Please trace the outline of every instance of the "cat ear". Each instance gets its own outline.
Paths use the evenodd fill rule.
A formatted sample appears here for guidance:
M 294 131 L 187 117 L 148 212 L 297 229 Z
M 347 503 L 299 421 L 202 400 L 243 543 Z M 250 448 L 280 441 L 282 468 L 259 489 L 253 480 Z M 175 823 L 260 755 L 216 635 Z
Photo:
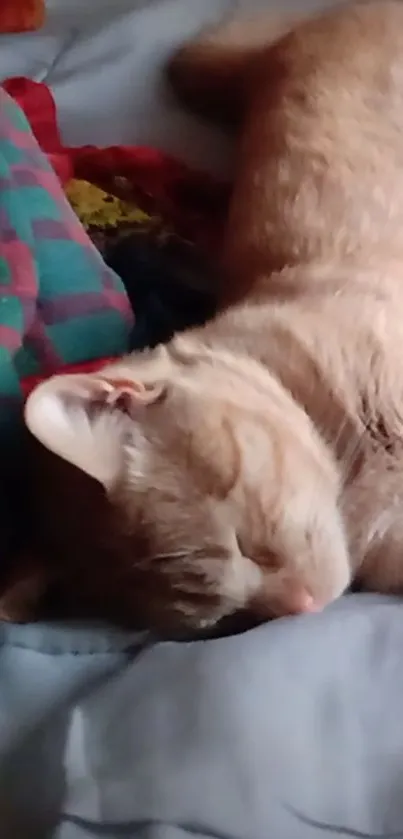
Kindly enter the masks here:
M 83 471 L 109 489 L 119 475 L 123 455 L 123 439 L 128 419 L 139 419 L 146 408 L 160 399 L 164 391 L 164 386 L 159 384 L 145 384 L 127 379 L 87 375 L 67 375 L 54 377 L 40 384 L 30 395 L 25 405 L 25 422 L 31 433 L 49 450 Z

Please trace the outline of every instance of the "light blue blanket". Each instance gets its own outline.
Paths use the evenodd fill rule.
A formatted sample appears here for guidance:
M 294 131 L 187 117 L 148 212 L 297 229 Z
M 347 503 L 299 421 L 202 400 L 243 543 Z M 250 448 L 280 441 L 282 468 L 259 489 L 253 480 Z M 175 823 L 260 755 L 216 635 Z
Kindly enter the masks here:
M 189 644 L 154 643 L 146 636 L 134 637 L 102 629 L 2 626 L 0 664 L 0 839 L 125 839 L 185 839 L 324 839 L 337 833 L 344 836 L 403 836 L 403 609 L 400 600 L 358 595 L 348 596 L 321 615 L 284 619 L 237 637 Z

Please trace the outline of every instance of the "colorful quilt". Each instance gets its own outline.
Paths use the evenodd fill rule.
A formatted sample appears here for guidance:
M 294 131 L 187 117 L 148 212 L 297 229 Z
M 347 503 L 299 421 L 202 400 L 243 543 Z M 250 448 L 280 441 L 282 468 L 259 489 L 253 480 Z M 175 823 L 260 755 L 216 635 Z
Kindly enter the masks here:
M 10 418 L 10 404 L 21 400 L 20 380 L 28 375 L 50 374 L 66 364 L 124 352 L 127 348 L 132 321 L 132 311 L 122 283 L 106 265 L 86 234 L 69 204 L 49 163 L 35 142 L 26 118 L 16 103 L 0 88 L 0 409 L 0 425 Z

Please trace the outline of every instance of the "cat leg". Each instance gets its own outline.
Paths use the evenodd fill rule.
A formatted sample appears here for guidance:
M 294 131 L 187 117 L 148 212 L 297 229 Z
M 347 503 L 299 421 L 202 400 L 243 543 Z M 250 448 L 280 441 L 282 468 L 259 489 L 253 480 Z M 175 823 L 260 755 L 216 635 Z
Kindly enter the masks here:
M 265 49 L 292 28 L 295 21 L 285 15 L 271 15 L 266 13 L 250 19 L 238 16 L 204 32 L 184 46 L 174 55 L 167 68 L 168 78 L 180 100 L 192 110 L 220 122 L 238 123 L 242 116 L 245 103 L 248 97 L 249 81 L 256 61 Z

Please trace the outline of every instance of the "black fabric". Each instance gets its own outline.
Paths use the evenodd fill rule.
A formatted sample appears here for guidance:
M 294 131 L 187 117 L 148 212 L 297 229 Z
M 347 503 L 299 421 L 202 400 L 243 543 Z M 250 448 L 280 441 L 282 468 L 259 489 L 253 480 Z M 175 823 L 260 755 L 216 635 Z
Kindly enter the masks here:
M 194 246 L 174 237 L 159 245 L 143 236 L 131 234 L 108 247 L 105 254 L 106 262 L 123 280 L 135 314 L 135 324 L 131 338 L 130 350 L 139 350 L 168 341 L 176 332 L 202 324 L 214 315 L 216 308 L 216 298 L 213 290 L 213 270 Z

